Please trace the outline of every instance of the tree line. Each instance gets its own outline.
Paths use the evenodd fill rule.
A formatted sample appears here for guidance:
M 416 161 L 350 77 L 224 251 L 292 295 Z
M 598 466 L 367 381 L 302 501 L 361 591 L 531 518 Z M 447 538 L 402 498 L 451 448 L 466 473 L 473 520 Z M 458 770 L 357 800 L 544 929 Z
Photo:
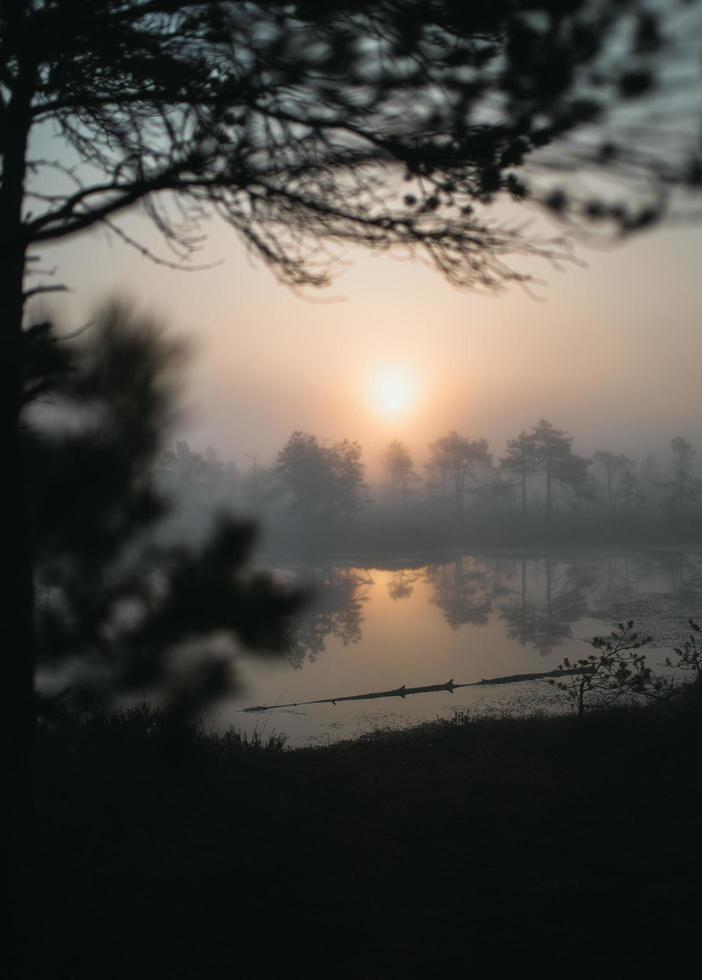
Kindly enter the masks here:
M 304 526 L 332 527 L 347 523 L 362 510 L 373 506 L 404 515 L 421 512 L 461 521 L 480 511 L 512 516 L 524 525 L 535 522 L 548 527 L 570 515 L 598 516 L 614 522 L 655 515 L 683 522 L 695 516 L 702 500 L 702 481 L 696 473 L 696 449 L 680 434 L 671 440 L 669 458 L 662 461 L 652 453 L 637 461 L 626 453 L 599 448 L 588 458 L 574 451 L 574 436 L 543 419 L 507 442 L 502 455 L 493 454 L 486 438 L 471 438 L 453 430 L 430 443 L 424 463 L 417 460 L 401 440 L 392 440 L 381 455 L 382 475 L 372 488 L 368 482 L 361 443 L 347 439 L 329 444 L 308 433 L 295 431 L 271 463 L 263 466 L 256 455 L 245 471 L 219 458 L 213 450 L 197 453 L 182 441 L 161 458 L 160 471 L 164 485 L 181 498 L 181 513 L 202 522 L 208 507 L 230 503 L 263 517 L 276 513 L 292 515 Z

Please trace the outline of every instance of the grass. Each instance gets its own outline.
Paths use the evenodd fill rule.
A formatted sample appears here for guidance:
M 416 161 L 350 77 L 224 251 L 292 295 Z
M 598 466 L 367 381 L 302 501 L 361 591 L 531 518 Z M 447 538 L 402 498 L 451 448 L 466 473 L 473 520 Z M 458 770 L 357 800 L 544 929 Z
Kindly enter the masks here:
M 473 971 L 486 963 L 494 974 L 528 967 L 572 977 L 596 970 L 603 976 L 633 975 L 659 961 L 671 972 L 674 956 L 694 947 L 699 918 L 699 753 L 702 719 L 699 701 L 688 697 L 666 706 L 593 712 L 583 718 L 473 719 L 468 713 L 410 730 L 380 732 L 323 748 L 289 751 L 275 735 L 255 738 L 175 730 L 147 708 L 90 718 L 60 718 L 41 732 L 36 779 L 36 825 L 26 901 L 30 908 L 24 975 L 35 978 L 132 977 L 137 972 L 160 978 L 277 977 L 300 972 L 310 976 L 369 978 L 440 977 Z

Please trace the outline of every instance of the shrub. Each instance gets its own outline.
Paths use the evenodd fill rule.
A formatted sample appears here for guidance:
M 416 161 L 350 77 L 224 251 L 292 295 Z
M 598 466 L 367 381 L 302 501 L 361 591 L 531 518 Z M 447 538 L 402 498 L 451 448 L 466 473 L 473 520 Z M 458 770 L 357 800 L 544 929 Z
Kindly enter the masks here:
M 696 634 L 702 633 L 702 629 L 694 619 L 688 621 L 692 632 L 686 636 L 679 647 L 673 647 L 677 660 L 666 658 L 666 665 L 676 669 L 693 672 L 694 676 L 692 684 L 699 694 L 702 695 L 702 650 L 697 643 Z
M 626 625 L 621 623 L 608 637 L 594 637 L 590 642 L 596 652 L 573 662 L 565 657 L 557 669 L 569 672 L 566 680 L 548 680 L 551 685 L 564 692 L 580 718 L 587 708 L 607 706 L 624 699 L 646 698 L 656 700 L 666 700 L 674 694 L 678 687 L 676 682 L 658 674 L 647 664 L 645 654 L 638 651 L 653 639 L 634 632 L 634 621 L 628 621 Z M 682 662 L 694 664 L 699 673 L 701 652 L 695 645 L 692 637 L 692 646 L 683 644 L 680 649 L 676 648 L 681 662 L 677 664 L 667 663 L 671 666 L 680 666 Z

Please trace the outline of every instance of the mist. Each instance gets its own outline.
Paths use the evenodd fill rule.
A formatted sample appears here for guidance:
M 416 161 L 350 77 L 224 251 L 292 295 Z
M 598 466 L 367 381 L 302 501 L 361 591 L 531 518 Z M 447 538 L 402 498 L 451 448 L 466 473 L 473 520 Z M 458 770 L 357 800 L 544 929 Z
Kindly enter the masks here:
M 56 310 L 67 323 L 83 323 L 106 294 L 138 295 L 140 304 L 165 320 L 174 333 L 186 337 L 194 352 L 187 378 L 188 415 L 181 434 L 200 450 L 210 446 L 242 467 L 254 451 L 271 459 L 295 428 L 325 439 L 353 438 L 363 443 L 370 473 L 378 473 L 378 458 L 387 442 L 399 437 L 418 454 L 441 431 L 479 433 L 497 447 L 541 417 L 552 418 L 576 438 L 584 454 L 624 442 L 635 455 L 664 450 L 676 432 L 694 441 L 702 406 L 696 374 L 702 299 L 697 286 L 699 231 L 694 228 L 660 230 L 620 245 L 596 249 L 583 242 L 574 247 L 578 261 L 553 270 L 531 264 L 540 281 L 528 294 L 515 285 L 500 296 L 469 295 L 445 286 L 430 269 L 380 256 L 372 259 L 350 250 L 348 269 L 328 292 L 300 298 L 273 284 L 216 225 L 204 257 L 222 266 L 183 277 L 171 270 L 144 266 L 139 256 L 111 247 L 95 235 L 61 247 L 61 263 L 77 294 L 62 301 Z M 404 372 L 414 389 L 411 403 L 392 413 L 374 393 L 374 379 L 388 369 Z M 97 280 L 90 271 L 99 260 L 103 271 Z

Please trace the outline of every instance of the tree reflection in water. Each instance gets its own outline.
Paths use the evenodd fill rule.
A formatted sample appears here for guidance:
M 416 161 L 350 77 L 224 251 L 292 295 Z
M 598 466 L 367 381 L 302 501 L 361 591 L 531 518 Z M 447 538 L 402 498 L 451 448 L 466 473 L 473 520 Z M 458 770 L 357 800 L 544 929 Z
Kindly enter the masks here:
M 699 555 L 680 553 L 662 554 L 658 559 L 660 567 L 664 569 L 669 578 L 671 592 L 676 595 L 685 593 L 691 596 L 702 594 L 702 566 Z
M 304 583 L 312 594 L 312 599 L 306 611 L 300 616 L 292 634 L 288 656 L 291 664 L 296 669 L 301 669 L 306 659 L 313 663 L 324 650 L 327 638 L 332 637 L 340 639 L 344 646 L 356 644 L 362 639 L 363 605 L 374 582 L 366 571 L 352 568 L 329 567 L 304 576 Z
M 640 631 L 653 636 L 655 645 L 665 646 L 675 644 L 686 629 L 689 618 L 700 616 L 702 609 L 702 556 L 693 553 L 652 552 L 616 560 L 611 587 L 603 588 L 597 595 L 592 614 L 597 618 L 613 623 L 633 619 Z
M 677 630 L 698 607 L 689 608 L 702 594 L 702 558 L 697 555 L 659 554 L 588 558 L 538 557 L 503 558 L 459 556 L 446 563 L 393 569 L 387 580 L 387 594 L 392 601 L 426 601 L 414 588 L 421 582 L 430 587 L 430 602 L 439 609 L 446 624 L 455 632 L 465 626 L 484 627 L 495 616 L 504 624 L 507 637 L 546 656 L 574 639 L 573 626 L 585 616 L 611 625 L 631 618 L 651 633 L 653 614 L 660 627 L 669 620 Z M 345 647 L 362 641 L 365 602 L 369 600 L 373 580 L 367 570 L 334 566 L 294 576 L 294 584 L 305 584 L 312 590 L 313 601 L 297 622 L 290 645 L 289 660 L 296 669 L 317 659 L 329 638 L 339 639 Z
M 588 604 L 585 590 L 593 586 L 596 580 L 594 570 L 577 563 L 571 564 L 547 558 L 533 559 L 522 558 L 519 562 L 520 588 L 514 592 L 512 601 L 502 604 L 499 609 L 500 617 L 505 623 L 508 637 L 516 640 L 523 646 L 531 646 L 545 656 L 572 638 L 572 625 L 588 614 Z
M 453 562 L 427 567 L 426 578 L 433 588 L 432 603 L 441 610 L 446 622 L 454 631 L 465 625 L 483 626 L 487 624 L 496 598 L 508 591 L 503 584 L 505 573 L 504 563 L 500 561 L 490 565 L 469 557 L 456 557 Z
M 411 597 L 416 583 L 421 580 L 425 573 L 425 568 L 413 569 L 402 568 L 395 571 L 391 574 L 388 584 L 388 593 L 390 597 L 394 602 Z

